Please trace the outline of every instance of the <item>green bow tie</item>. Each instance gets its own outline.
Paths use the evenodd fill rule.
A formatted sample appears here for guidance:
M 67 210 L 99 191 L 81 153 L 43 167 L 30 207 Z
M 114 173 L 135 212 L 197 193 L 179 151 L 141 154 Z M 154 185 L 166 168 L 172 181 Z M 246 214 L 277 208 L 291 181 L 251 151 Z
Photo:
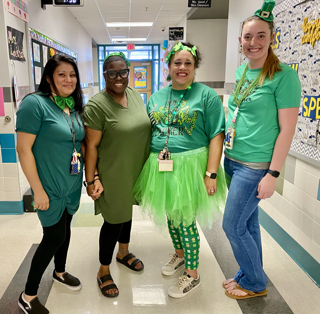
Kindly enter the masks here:
M 57 96 L 53 96 L 56 104 L 61 110 L 64 110 L 66 105 L 68 107 L 72 110 L 73 109 L 75 104 L 74 100 L 72 96 L 66 97 Z

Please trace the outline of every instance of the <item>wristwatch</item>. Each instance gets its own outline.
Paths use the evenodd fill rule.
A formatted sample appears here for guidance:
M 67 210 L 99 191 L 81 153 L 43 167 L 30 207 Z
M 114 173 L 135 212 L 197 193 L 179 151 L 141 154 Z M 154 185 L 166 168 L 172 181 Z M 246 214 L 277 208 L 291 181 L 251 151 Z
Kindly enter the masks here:
M 207 171 L 206 170 L 206 175 L 212 179 L 216 179 L 217 175 L 217 173 L 211 173 Z
M 273 177 L 278 178 L 280 174 L 280 172 L 274 170 L 268 169 L 268 173 L 273 176 Z

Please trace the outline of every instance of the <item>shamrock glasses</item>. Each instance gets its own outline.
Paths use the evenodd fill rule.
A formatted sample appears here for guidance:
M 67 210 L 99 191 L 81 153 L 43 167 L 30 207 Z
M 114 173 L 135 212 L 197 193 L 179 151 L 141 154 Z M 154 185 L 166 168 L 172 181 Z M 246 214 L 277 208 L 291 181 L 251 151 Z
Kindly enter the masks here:
M 113 70 L 107 70 L 102 73 L 105 73 L 108 77 L 108 78 L 112 80 L 117 78 L 119 74 L 121 78 L 124 79 L 128 78 L 129 74 L 129 69 L 123 69 L 119 71 Z

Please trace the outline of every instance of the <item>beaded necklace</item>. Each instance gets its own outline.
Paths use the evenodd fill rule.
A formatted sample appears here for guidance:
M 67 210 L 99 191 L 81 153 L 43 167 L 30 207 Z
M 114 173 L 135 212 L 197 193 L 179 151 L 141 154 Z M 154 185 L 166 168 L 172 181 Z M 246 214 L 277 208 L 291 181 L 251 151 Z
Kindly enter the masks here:
M 237 105 L 237 108 L 235 109 L 232 121 L 233 127 L 235 127 L 236 120 L 239 108 L 239 107 L 244 99 L 252 92 L 252 90 L 258 86 L 260 77 L 261 77 L 262 72 L 260 71 L 258 75 L 254 81 L 248 86 L 240 98 L 239 99 L 239 94 L 241 89 L 243 85 L 246 74 L 248 68 L 248 64 L 247 64 L 244 71 L 242 76 L 238 84 L 237 85 L 235 93 L 233 102 Z

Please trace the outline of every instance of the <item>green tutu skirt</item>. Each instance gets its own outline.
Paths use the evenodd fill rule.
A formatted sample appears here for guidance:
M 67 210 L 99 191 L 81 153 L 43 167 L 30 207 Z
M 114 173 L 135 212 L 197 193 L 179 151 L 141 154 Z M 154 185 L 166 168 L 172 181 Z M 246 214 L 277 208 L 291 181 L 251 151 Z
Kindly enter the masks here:
M 225 204 L 227 188 L 223 169 L 219 165 L 217 180 L 217 191 L 214 196 L 208 196 L 204 181 L 208 158 L 208 147 L 202 148 L 180 153 L 171 153 L 171 158 L 173 161 L 173 172 L 158 172 L 158 153 L 151 152 L 135 185 L 133 191 L 134 200 L 138 203 L 144 214 L 148 214 L 155 224 L 160 227 L 166 226 L 167 216 L 173 223 L 174 227 L 178 227 L 182 223 L 189 227 L 196 219 L 202 228 L 208 227 L 211 228 L 214 220 L 221 214 L 221 210 Z

